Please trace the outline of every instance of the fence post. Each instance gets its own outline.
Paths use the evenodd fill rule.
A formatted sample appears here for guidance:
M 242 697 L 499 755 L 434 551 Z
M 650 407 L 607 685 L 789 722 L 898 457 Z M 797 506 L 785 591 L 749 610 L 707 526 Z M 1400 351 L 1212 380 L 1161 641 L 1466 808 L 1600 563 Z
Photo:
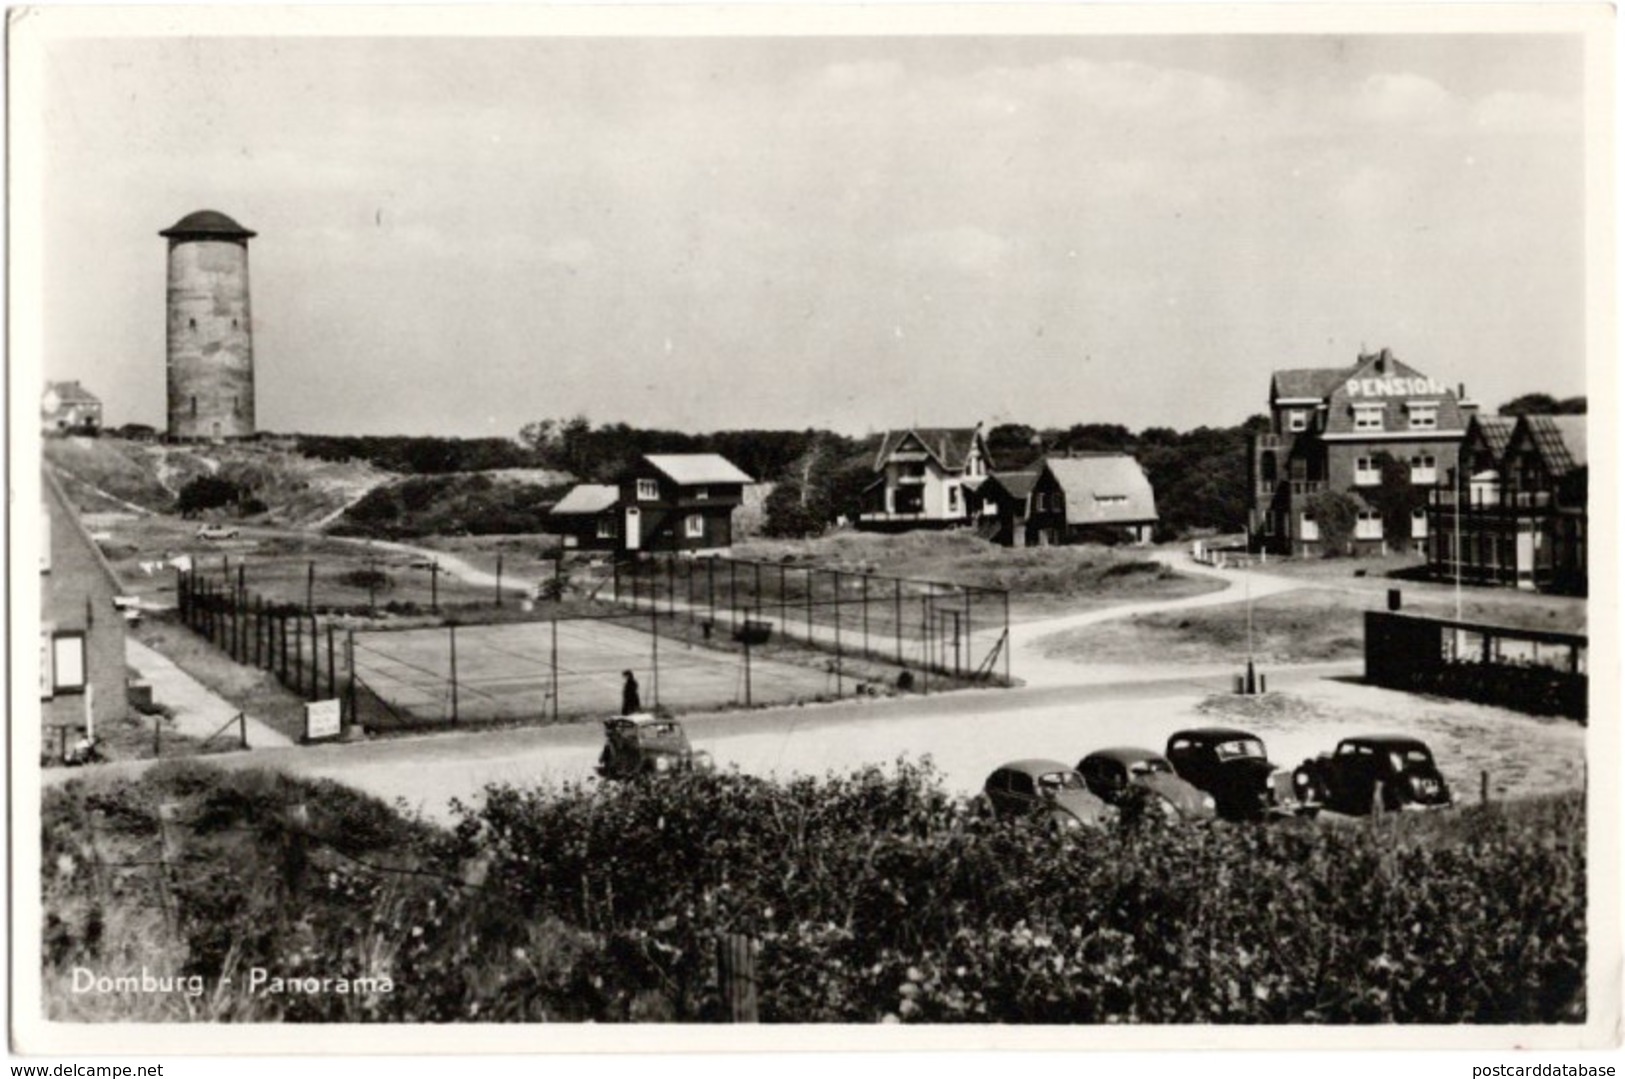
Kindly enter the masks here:
M 651 637 L 652 659 L 651 709 L 659 707 L 659 660 L 658 643 L 659 639 L 658 624 L 658 612 L 652 601 L 651 606 Z
M 241 711 L 238 713 L 239 731 L 241 748 L 246 749 L 250 748 L 246 731 L 246 713 Z
M 922 609 L 922 635 L 921 691 L 922 695 L 928 693 L 928 673 L 930 668 L 932 651 L 931 646 L 931 598 L 928 594 L 921 597 Z
M 458 683 L 456 637 L 456 624 L 448 625 L 449 635 L 452 722 L 457 724 L 459 717 Z
M 162 758 L 162 726 L 164 717 L 162 712 L 154 713 L 154 757 Z
M 618 604 L 620 600 L 620 567 L 621 563 L 619 553 L 612 560 L 612 593 L 614 601 Z
M 356 676 L 354 630 L 349 628 L 346 637 L 347 686 L 346 694 L 348 702 L 348 725 L 353 726 L 357 724 L 358 718 L 356 714 Z
M 668 605 L 668 613 L 675 616 L 675 570 L 677 562 L 677 556 L 675 552 L 670 552 L 667 557 L 666 566 Z
M 780 633 L 784 634 L 788 627 L 788 606 L 786 577 L 787 573 L 785 564 L 781 562 L 779 566 L 780 624 Z
M 901 665 L 903 661 L 902 630 L 903 620 L 902 585 L 902 579 L 894 579 L 895 592 L 894 597 L 894 632 L 897 664 Z
M 240 560 L 238 567 L 238 577 L 236 594 L 234 598 L 234 608 L 241 612 L 239 617 L 246 623 L 250 618 L 247 598 L 245 574 L 245 562 Z M 247 661 L 248 645 L 246 634 L 239 633 L 239 653 L 233 657 L 240 663 Z
M 806 592 L 806 615 L 807 633 L 806 638 L 809 643 L 813 642 L 813 612 L 816 571 L 813 567 L 808 567 L 806 574 L 807 585 Z
M 315 563 L 312 559 L 307 566 L 307 579 L 306 614 L 313 614 L 313 603 L 315 568 Z
M 1481 804 L 1489 804 L 1489 775 L 1487 770 L 1482 770 L 1480 776 L 1480 797 Z
M 715 570 L 716 558 L 707 558 L 708 597 L 709 619 L 714 626 L 716 620 L 715 579 Z
M 310 615 L 312 630 L 310 635 L 311 641 L 311 670 L 309 700 L 314 701 L 320 698 L 320 674 L 321 670 L 320 655 L 319 627 L 315 615 Z
M 327 654 L 328 676 L 328 696 L 331 698 L 336 696 L 335 637 L 335 627 L 330 621 L 327 627 Z
M 288 680 L 287 669 L 287 635 L 286 631 L 287 619 L 286 612 L 278 614 L 277 622 L 278 652 L 278 678 L 285 686 Z
M 743 649 L 745 704 L 749 708 L 752 704 L 751 646 L 752 636 L 747 623 L 747 630 L 742 637 Z M 756 613 L 759 618 L 759 610 Z
M 303 664 L 303 619 L 296 613 L 293 617 L 295 627 L 294 644 L 294 669 L 292 689 L 303 696 L 303 682 L 301 668 Z
M 1012 646 L 1009 636 L 1009 594 L 1006 590 L 1002 592 L 1004 621 L 1002 638 L 1005 664 L 1005 682 L 1007 686 L 1011 684 L 1011 665 L 1010 654 L 1012 650 Z
M 736 628 L 738 604 L 737 597 L 737 563 L 730 557 L 729 562 L 730 569 L 729 578 L 729 599 L 730 629 Z
M 869 576 L 866 571 L 861 578 L 862 624 L 862 654 L 866 657 L 870 655 L 869 625 Z
M 559 715 L 559 678 L 558 655 L 558 638 L 557 617 L 550 619 L 551 629 L 551 668 L 552 690 L 552 705 L 553 719 L 557 722 Z
M 833 600 L 835 663 L 837 698 L 841 697 L 844 691 L 843 676 L 841 629 L 841 571 L 833 570 L 834 596 Z
M 753 940 L 746 934 L 728 933 L 719 937 L 717 954 L 718 980 L 729 1023 L 756 1023 L 758 1019 L 758 1002 Z
M 438 614 L 438 576 L 439 570 L 438 561 L 432 559 L 430 564 L 431 580 L 431 611 Z

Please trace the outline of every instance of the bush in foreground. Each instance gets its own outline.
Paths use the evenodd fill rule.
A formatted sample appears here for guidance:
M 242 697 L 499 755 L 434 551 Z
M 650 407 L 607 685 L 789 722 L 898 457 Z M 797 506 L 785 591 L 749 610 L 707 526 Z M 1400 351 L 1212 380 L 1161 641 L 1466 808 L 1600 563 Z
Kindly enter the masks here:
M 175 969 L 208 973 L 228 964 L 389 975 L 389 995 L 225 1001 L 216 1016 L 326 1020 L 453 1021 L 712 1020 L 720 1017 L 713 958 L 718 933 L 745 933 L 757 940 L 762 1019 L 772 1021 L 1347 1023 L 1576 1022 L 1585 1018 L 1584 811 L 1580 795 L 1376 823 L 1061 834 L 991 820 L 945 792 L 928 766 L 902 765 L 836 777 L 775 782 L 734 774 L 678 776 L 661 783 L 544 791 L 494 786 L 448 835 L 405 820 L 343 788 L 195 769 L 96 794 L 135 838 L 151 834 L 155 799 L 182 796 L 195 833 L 175 878 L 184 913 L 164 952 Z M 47 870 L 47 911 L 88 903 L 146 909 L 139 895 L 99 899 L 88 878 Z M 72 787 L 49 795 L 46 865 L 66 848 L 88 795 Z M 291 797 L 310 803 L 312 841 L 293 845 L 279 807 Z M 87 955 L 87 934 L 68 932 L 68 950 Z M 69 960 L 47 953 L 47 977 Z

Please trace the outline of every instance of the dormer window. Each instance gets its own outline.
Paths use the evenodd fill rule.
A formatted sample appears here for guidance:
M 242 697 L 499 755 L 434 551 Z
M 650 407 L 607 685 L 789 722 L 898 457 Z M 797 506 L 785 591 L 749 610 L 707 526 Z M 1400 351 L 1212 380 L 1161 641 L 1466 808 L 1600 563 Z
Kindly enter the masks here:
M 1380 404 L 1362 404 L 1354 406 L 1354 431 L 1380 431 L 1384 429 L 1384 407 Z
M 1436 429 L 1438 424 L 1438 404 L 1434 402 L 1412 402 L 1407 405 L 1409 423 L 1410 429 Z
M 1301 409 L 1291 409 L 1286 412 L 1286 429 L 1290 432 L 1301 432 L 1308 429 L 1308 412 Z
M 659 498 L 658 482 L 654 479 L 637 479 L 636 484 L 636 493 L 638 501 L 655 501 Z

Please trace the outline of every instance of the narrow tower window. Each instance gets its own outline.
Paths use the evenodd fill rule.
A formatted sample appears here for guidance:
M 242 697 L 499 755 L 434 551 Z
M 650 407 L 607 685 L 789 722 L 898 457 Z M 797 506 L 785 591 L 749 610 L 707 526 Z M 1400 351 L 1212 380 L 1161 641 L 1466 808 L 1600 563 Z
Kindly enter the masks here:
M 197 399 L 195 395 L 190 397 L 190 405 L 191 415 L 195 417 L 197 414 Z

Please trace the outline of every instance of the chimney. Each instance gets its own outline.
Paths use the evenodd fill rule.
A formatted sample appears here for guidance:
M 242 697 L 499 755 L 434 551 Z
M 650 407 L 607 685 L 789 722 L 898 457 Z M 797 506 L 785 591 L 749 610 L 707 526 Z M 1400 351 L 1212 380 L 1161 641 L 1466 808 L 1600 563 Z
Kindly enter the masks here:
M 1458 408 L 1465 421 L 1470 420 L 1478 414 L 1479 406 L 1477 402 L 1468 400 L 1464 383 L 1458 383 Z

